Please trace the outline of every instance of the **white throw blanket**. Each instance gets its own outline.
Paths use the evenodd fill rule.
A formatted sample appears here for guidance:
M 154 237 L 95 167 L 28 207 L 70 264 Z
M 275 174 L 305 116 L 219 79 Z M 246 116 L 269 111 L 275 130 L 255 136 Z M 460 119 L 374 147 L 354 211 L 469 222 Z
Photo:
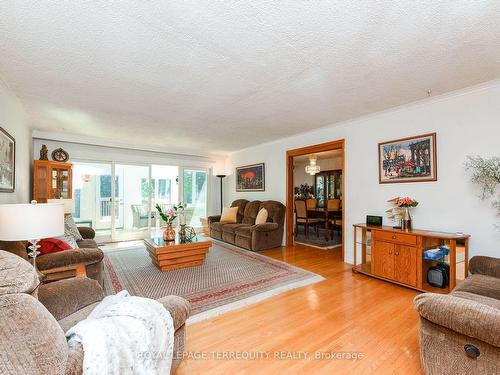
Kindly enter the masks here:
M 125 374 L 139 374 L 144 375 L 163 374 L 169 374 L 172 360 L 174 340 L 174 329 L 172 317 L 162 304 L 154 300 L 140 297 L 130 296 L 126 290 L 114 295 L 105 297 L 86 319 L 80 322 L 66 332 L 66 336 L 69 340 L 69 346 L 79 341 L 83 346 L 84 351 L 83 370 L 84 375 Z

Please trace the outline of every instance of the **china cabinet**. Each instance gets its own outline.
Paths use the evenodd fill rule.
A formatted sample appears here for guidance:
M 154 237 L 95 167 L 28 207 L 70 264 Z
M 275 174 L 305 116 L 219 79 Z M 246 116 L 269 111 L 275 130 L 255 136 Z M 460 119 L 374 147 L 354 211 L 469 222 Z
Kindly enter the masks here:
M 33 199 L 34 199 L 41 203 L 46 203 L 48 199 L 61 198 L 68 199 L 72 198 L 72 164 L 60 162 L 44 160 L 34 160 L 34 174 Z

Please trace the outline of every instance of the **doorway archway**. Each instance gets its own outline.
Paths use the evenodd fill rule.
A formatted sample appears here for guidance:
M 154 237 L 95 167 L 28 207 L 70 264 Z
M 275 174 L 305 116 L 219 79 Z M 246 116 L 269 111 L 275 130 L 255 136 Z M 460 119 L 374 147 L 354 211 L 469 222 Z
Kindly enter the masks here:
M 344 198 L 345 174 L 345 140 L 340 140 L 334 141 L 288 150 L 286 153 L 286 166 L 287 170 L 286 177 L 287 184 L 286 193 L 286 246 L 292 246 L 294 243 L 294 224 L 293 220 L 294 210 L 294 157 L 334 150 L 342 150 L 342 170 L 343 176 L 341 184 L 342 197 Z M 345 213 L 346 209 L 344 199 L 343 198 L 342 206 L 342 222 L 343 226 L 342 233 L 342 258 L 344 261 L 345 251 Z

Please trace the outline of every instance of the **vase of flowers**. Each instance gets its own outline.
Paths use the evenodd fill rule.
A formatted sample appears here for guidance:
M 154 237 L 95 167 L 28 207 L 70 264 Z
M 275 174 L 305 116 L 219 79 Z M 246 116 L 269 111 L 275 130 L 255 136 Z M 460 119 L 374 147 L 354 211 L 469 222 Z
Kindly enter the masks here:
M 404 213 L 402 219 L 402 224 L 401 226 L 403 230 L 411 230 L 412 226 L 411 221 L 410 208 L 415 207 L 419 204 L 418 203 L 417 201 L 411 198 L 407 197 L 402 198 L 400 197 L 397 201 L 397 206 L 404 209 Z
M 164 232 L 163 233 L 163 240 L 168 242 L 176 240 L 175 239 L 175 230 L 174 230 L 172 225 L 177 216 L 176 210 L 172 209 L 174 208 L 170 208 L 165 212 L 164 212 L 159 204 L 156 204 L 156 208 L 160 216 L 166 223 L 166 228 Z

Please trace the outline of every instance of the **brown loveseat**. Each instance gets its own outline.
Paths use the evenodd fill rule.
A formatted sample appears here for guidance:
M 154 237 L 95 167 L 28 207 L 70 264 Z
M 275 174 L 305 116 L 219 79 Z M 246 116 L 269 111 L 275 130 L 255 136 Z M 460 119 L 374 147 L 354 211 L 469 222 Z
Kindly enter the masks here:
M 282 203 L 275 201 L 249 201 L 244 199 L 234 200 L 230 207 L 238 207 L 237 219 L 237 223 L 232 223 L 220 222 L 221 215 L 208 217 L 211 238 L 221 240 L 242 247 L 249 250 L 256 251 L 267 249 L 282 245 L 285 213 L 285 207 Z M 266 224 L 255 225 L 255 220 L 259 211 L 262 207 L 268 211 L 268 218 Z
M 477 256 L 470 259 L 469 268 L 472 275 L 467 278 L 448 295 L 429 293 L 424 293 L 416 297 L 414 303 L 420 315 L 420 350 L 421 360 L 424 371 L 426 375 L 498 374 L 500 369 L 500 259 L 481 256 Z
M 63 375 L 79 375 L 83 373 L 83 347 L 79 344 L 68 346 L 64 332 L 88 316 L 93 309 L 103 297 L 103 290 L 96 281 L 84 277 L 72 278 L 40 285 L 34 268 L 26 261 L 8 252 L 0 250 L 0 374 L 40 374 Z M 170 373 L 173 373 L 180 363 L 185 340 L 185 322 L 190 314 L 190 303 L 184 299 L 176 296 L 168 296 L 158 299 L 171 314 L 174 325 L 174 357 Z
M 97 244 L 94 240 L 95 232 L 92 228 L 84 227 L 79 227 L 78 229 L 84 240 L 77 241 L 79 248 L 60 252 L 37 256 L 37 268 L 43 273 L 50 274 L 50 279 L 55 280 L 76 275 L 74 271 L 80 267 L 85 269 L 86 276 L 99 282 L 102 287 L 103 283 L 103 277 L 102 273 L 103 265 L 102 261 L 104 256 L 103 252 L 99 249 Z M 28 253 L 28 242 L 24 241 L 0 241 L 0 250 L 4 250 L 17 255 L 26 260 L 30 260 Z M 66 271 L 57 272 L 53 272 L 62 269 L 66 269 Z

